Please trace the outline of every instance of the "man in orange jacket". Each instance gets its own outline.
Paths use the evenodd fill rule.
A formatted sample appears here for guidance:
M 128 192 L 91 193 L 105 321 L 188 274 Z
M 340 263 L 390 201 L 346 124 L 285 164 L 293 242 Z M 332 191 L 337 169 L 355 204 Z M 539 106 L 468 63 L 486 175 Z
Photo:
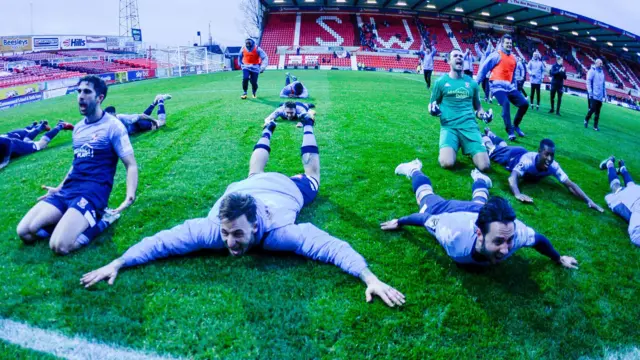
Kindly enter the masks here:
M 268 57 L 262 49 L 256 45 L 253 39 L 249 38 L 245 40 L 245 45 L 241 50 L 240 62 L 243 72 L 243 79 L 242 83 L 243 89 L 243 94 L 240 99 L 247 99 L 248 82 L 251 81 L 253 98 L 255 99 L 258 86 L 258 77 L 260 73 L 264 72 L 264 71 L 268 65 Z

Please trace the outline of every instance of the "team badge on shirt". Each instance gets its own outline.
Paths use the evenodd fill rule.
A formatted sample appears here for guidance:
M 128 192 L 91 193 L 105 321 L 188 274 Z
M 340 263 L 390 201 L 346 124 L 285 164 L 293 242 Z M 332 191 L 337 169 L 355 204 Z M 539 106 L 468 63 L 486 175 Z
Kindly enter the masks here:
M 85 198 L 81 198 L 79 202 L 77 204 L 80 208 L 85 209 L 85 208 L 88 204 L 88 202 Z
M 465 87 L 468 88 L 470 87 L 470 83 L 469 82 L 465 82 Z

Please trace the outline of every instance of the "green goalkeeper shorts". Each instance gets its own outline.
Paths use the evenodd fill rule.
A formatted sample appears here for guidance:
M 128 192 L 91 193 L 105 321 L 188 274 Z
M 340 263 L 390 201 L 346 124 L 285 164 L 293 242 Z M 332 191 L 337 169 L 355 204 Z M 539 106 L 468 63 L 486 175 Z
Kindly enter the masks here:
M 441 127 L 440 136 L 440 149 L 445 148 L 452 148 L 456 153 L 461 147 L 464 154 L 474 156 L 479 153 L 487 151 L 482 141 L 482 137 L 478 128 L 459 128 Z

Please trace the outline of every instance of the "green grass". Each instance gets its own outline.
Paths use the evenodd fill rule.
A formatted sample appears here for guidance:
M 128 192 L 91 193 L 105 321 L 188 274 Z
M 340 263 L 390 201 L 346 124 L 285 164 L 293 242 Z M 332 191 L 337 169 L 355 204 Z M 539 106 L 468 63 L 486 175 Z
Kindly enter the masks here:
M 407 306 L 390 310 L 380 301 L 364 303 L 364 284 L 335 267 L 288 255 L 256 254 L 239 259 L 211 252 L 171 259 L 122 272 L 112 288 L 103 283 L 88 291 L 78 285 L 81 275 L 110 261 L 144 237 L 205 214 L 229 183 L 246 177 L 250 154 L 265 118 L 280 101 L 277 96 L 284 80 L 283 72 L 267 72 L 260 77 L 259 100 L 240 101 L 240 74 L 234 73 L 141 82 L 110 88 L 107 102 L 125 113 L 142 112 L 157 93 L 170 92 L 175 98 L 167 103 L 168 127 L 133 139 L 140 172 L 138 200 L 110 230 L 91 245 L 67 257 L 54 256 L 45 243 L 24 247 L 15 234 L 16 224 L 42 194 L 40 184 L 57 185 L 72 163 L 71 133 L 61 133 L 45 151 L 14 161 L 0 173 L 2 216 L 0 222 L 0 316 L 70 335 L 76 334 L 123 346 L 200 359 L 400 358 L 477 359 L 569 359 L 604 356 L 609 351 L 625 350 L 640 344 L 638 328 L 640 271 L 639 251 L 629 241 L 626 224 L 607 209 L 603 215 L 589 209 L 552 178 L 520 189 L 535 199 L 535 205 L 518 204 L 508 190 L 507 172 L 496 167 L 490 174 L 494 183 L 493 194 L 505 196 L 513 203 L 521 220 L 548 236 L 561 253 L 578 258 L 580 270 L 564 270 L 533 250 L 524 249 L 505 263 L 478 274 L 458 269 L 424 229 L 415 228 L 393 233 L 379 231 L 379 222 L 412 213 L 417 209 L 409 181 L 392 173 L 398 163 L 420 157 L 437 193 L 449 198 L 470 199 L 472 161 L 462 156 L 455 171 L 443 170 L 437 165 L 439 122 L 426 113 L 428 95 L 420 75 L 352 72 L 296 72 L 309 88 L 318 112 L 316 133 L 320 147 L 323 177 L 320 195 L 299 217 L 347 241 L 366 258 L 375 274 L 407 295 Z M 570 178 L 603 207 L 608 188 L 606 174 L 596 169 L 599 161 L 612 153 L 627 160 L 627 166 L 640 177 L 638 113 L 605 104 L 599 134 L 582 126 L 587 100 L 570 96 L 564 97 L 563 117 L 548 116 L 548 92 L 543 92 L 542 109 L 528 112 L 522 127 L 529 136 L 519 143 L 533 150 L 542 137 L 551 137 L 557 144 L 557 159 Z M 8 131 L 40 118 L 79 120 L 75 98 L 71 95 L 0 112 L 0 131 Z M 300 129 L 282 122 L 274 135 L 269 170 L 292 175 L 300 173 Z M 117 206 L 125 195 L 124 168 L 120 164 L 110 205 Z M 0 358 L 31 357 L 2 344 Z M 502 136 L 501 118 L 497 115 L 493 129 Z

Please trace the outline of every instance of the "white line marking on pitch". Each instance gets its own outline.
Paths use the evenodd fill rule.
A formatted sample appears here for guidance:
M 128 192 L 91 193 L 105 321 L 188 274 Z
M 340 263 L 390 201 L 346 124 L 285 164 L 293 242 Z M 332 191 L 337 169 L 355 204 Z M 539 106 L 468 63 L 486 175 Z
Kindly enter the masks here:
M 78 336 L 70 338 L 52 331 L 35 328 L 25 324 L 5 319 L 0 319 L 0 339 L 21 347 L 53 355 L 59 357 L 72 360 L 96 359 L 105 360 L 135 360 L 139 359 L 164 360 L 176 359 L 178 358 L 162 356 L 147 352 L 141 352 L 84 339 Z

